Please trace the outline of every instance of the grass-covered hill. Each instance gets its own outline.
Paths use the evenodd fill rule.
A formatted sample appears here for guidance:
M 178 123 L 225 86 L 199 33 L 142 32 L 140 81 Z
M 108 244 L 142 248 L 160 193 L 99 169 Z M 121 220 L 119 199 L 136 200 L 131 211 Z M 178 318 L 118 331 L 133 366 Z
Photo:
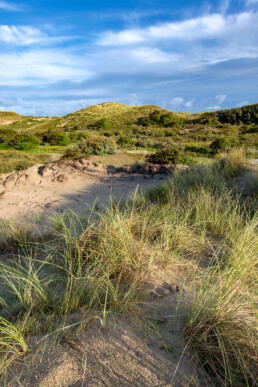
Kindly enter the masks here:
M 23 164 L 24 152 L 31 155 L 39 155 L 45 159 L 51 158 L 52 153 L 64 154 L 69 146 L 68 157 L 76 157 L 81 154 L 91 154 L 114 153 L 116 149 L 155 152 L 168 148 L 177 149 L 181 156 L 181 162 L 192 163 L 195 156 L 208 157 L 219 151 L 234 147 L 244 147 L 248 149 L 250 154 L 254 155 L 257 150 L 258 142 L 258 104 L 246 106 L 239 108 L 194 114 L 186 113 L 175 113 L 154 105 L 132 106 L 111 102 L 108 102 L 86 108 L 62 117 L 28 117 L 9 112 L 0 112 L 0 156 L 5 157 L 8 153 L 8 159 L 19 158 L 17 168 L 24 168 L 35 161 L 29 161 L 30 155 Z M 8 171 L 8 162 L 2 166 L 0 161 L 0 171 Z M 108 139 L 112 142 L 111 146 L 105 146 Z M 98 143 L 98 149 L 94 149 Z

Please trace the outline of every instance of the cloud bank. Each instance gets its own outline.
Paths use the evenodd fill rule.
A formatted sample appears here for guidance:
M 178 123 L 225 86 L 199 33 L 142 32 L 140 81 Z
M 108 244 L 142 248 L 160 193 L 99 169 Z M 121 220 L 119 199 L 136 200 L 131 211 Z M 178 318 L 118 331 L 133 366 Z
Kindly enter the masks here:
M 30 114 L 61 114 L 68 113 L 72 105 L 75 109 L 91 104 L 111 100 L 126 103 L 154 103 L 173 110 L 194 111 L 232 106 L 240 101 L 255 101 L 256 95 L 254 78 L 257 80 L 258 66 L 258 13 L 254 9 L 227 15 L 225 10 L 220 13 L 210 13 L 177 21 L 153 23 L 146 26 L 103 31 L 86 39 L 83 34 L 67 34 L 63 27 L 61 35 L 51 26 L 15 25 L 0 25 L 0 109 L 18 109 L 18 112 Z M 8 100 L 7 106 L 2 102 Z

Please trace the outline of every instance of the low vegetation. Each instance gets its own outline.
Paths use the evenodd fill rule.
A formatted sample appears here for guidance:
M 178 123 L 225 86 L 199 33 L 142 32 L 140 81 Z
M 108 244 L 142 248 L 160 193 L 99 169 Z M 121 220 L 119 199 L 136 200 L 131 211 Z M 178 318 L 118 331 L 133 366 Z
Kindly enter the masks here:
M 243 172 L 245 165 L 244 150 L 235 150 L 220 156 L 208 165 L 183 172 L 176 172 L 168 183 L 141 194 L 137 192 L 125 202 L 117 203 L 113 202 L 100 213 L 94 208 L 87 220 L 71 212 L 55 215 L 52 220 L 52 238 L 40 243 L 28 232 L 14 231 L 15 226 L 1 227 L 1 244 L 4 249 L 7 245 L 15 247 L 12 260 L 0 263 L 0 351 L 3 355 L 1 364 L 3 379 L 8 373 L 9 359 L 29 351 L 27 343 L 31 335 L 40 334 L 44 337 L 68 329 L 66 322 L 69 315 L 76 312 L 81 318 L 75 328 L 85 326 L 85 322 L 97 318 L 105 328 L 107 315 L 128 315 L 143 318 L 142 307 L 146 286 L 157 269 L 186 268 L 182 284 L 188 284 L 189 299 L 185 300 L 185 324 L 184 335 L 187 345 L 195 354 L 201 365 L 217 385 L 232 386 L 254 386 L 257 380 L 257 269 L 257 208 L 250 210 L 249 201 L 244 199 L 236 189 L 236 178 Z M 253 191 L 252 198 L 258 193 Z M 177 310 L 169 312 L 176 314 Z
M 33 154 L 29 154 L 24 152 L 14 151 L 6 151 L 0 150 L 0 173 L 8 173 L 13 171 L 14 170 L 24 170 L 32 166 L 33 165 L 43 163 L 48 160 L 49 160 L 49 156 L 47 154 L 43 153 Z
M 77 146 L 67 150 L 62 158 L 65 159 L 75 159 L 88 157 L 91 155 L 96 155 L 115 154 L 117 149 L 117 145 L 115 141 L 112 137 L 98 136 L 93 136 L 83 140 Z
M 144 150 L 150 154 L 164 154 L 163 149 L 173 148 L 175 152 L 179 154 L 178 162 L 184 164 L 198 164 L 200 160 L 214 157 L 218 153 L 234 148 L 245 148 L 248 157 L 253 158 L 257 157 L 258 141 L 257 120 L 258 104 L 247 106 L 240 108 L 193 114 L 185 113 L 174 113 L 153 105 L 137 106 L 130 106 L 111 102 L 92 106 L 62 117 L 26 117 L 6 112 L 0 112 L 0 150 L 17 150 L 22 153 L 45 153 L 50 159 L 52 153 L 58 152 L 61 156 L 66 153 L 65 159 L 79 158 L 85 155 L 97 155 L 127 150 L 136 151 Z M 161 157 L 152 155 L 154 160 Z M 112 144 L 107 145 L 111 140 Z

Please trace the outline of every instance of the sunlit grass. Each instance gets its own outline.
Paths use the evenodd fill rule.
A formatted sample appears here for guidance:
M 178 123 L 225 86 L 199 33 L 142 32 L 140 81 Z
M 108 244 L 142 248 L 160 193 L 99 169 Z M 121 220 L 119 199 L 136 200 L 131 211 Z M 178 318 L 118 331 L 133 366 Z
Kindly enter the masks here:
M 222 156 L 212 164 L 175 174 L 168 183 L 144 194 L 136 193 L 126 201 L 119 203 L 111 202 L 104 210 L 93 209 L 86 223 L 80 217 L 72 212 L 53 214 L 51 223 L 53 239 L 41 243 L 37 249 L 32 249 L 31 235 L 25 230 L 19 230 L 13 223 L 6 223 L 6 227 L 1 227 L 1 241 L 3 248 L 15 244 L 26 247 L 8 263 L 1 263 L 0 283 L 1 287 L 0 302 L 8 323 L 14 324 L 13 333 L 25 348 L 22 336 L 18 336 L 18 327 L 21 335 L 37 333 L 53 330 L 53 320 L 58 318 L 61 324 L 71 313 L 78 312 L 101 319 L 103 326 L 108 313 L 140 316 L 146 286 L 153 277 L 157 268 L 163 269 L 183 266 L 187 268 L 185 281 L 190 281 L 194 293 L 186 315 L 186 324 L 184 332 L 188 345 L 196 355 L 202 365 L 220 385 L 254 385 L 256 376 L 257 340 L 257 212 L 249 210 L 235 188 L 235 177 L 243 171 L 245 160 L 240 150 Z

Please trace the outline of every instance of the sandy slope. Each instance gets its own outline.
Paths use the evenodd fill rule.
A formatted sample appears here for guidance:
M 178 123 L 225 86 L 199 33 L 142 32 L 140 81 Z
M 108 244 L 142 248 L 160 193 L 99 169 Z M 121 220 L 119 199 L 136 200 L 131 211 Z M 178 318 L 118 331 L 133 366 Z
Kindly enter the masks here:
M 94 319 L 83 328 L 83 317 L 78 312 L 67 317 L 66 325 L 72 325 L 82 321 L 82 331 L 77 333 L 69 332 L 63 336 L 61 340 L 56 341 L 54 336 L 47 336 L 35 335 L 29 338 L 30 353 L 26 356 L 21 358 L 8 377 L 7 385 L 11 387 L 25 386 L 52 387 L 121 386 L 180 387 L 193 386 L 198 387 L 213 386 L 212 382 L 198 366 L 196 359 L 186 346 L 182 331 L 184 327 L 185 298 L 190 290 L 185 286 L 181 296 L 176 290 L 175 283 L 182 284 L 183 278 L 179 273 L 164 271 L 155 268 L 155 278 L 151 279 L 152 285 L 149 289 L 144 304 L 145 313 L 153 317 L 153 326 L 149 322 L 123 316 L 108 315 L 106 325 L 103 329 L 99 320 Z M 177 316 L 176 321 L 174 313 L 177 309 Z
M 82 324 L 80 331 L 66 333 L 61 340 L 56 340 L 56 335 L 33 335 L 27 338 L 30 349 L 28 355 L 22 357 L 7 376 L 6 385 L 14 387 L 19 386 L 71 387 L 88 386 L 176 386 L 204 386 L 208 384 L 206 377 L 200 370 L 194 357 L 186 347 L 186 343 L 182 334 L 186 304 L 185 300 L 189 299 L 190 291 L 184 283 L 185 272 L 175 268 L 171 272 L 155 267 L 149 279 L 149 286 L 142 306 L 143 312 L 152 319 L 138 323 L 136 318 L 121 316 L 109 316 L 105 330 L 95 318 L 88 325 L 83 325 L 85 317 L 77 313 L 68 316 L 65 325 Z M 144 169 L 131 171 L 131 168 L 117 169 L 113 167 L 101 166 L 85 160 L 80 161 L 58 162 L 42 166 L 34 166 L 25 171 L 17 172 L 2 176 L 0 183 L 0 217 L 5 218 L 12 216 L 23 219 L 25 215 L 32 216 L 37 212 L 43 212 L 46 217 L 54 210 L 69 208 L 85 216 L 96 199 L 102 204 L 107 203 L 111 194 L 117 198 L 126 197 L 136 189 L 147 189 L 166 181 L 169 175 L 165 173 L 157 173 L 158 166 L 144 173 Z M 1 259 L 12 260 L 14 255 L 7 252 Z
M 96 200 L 102 204 L 107 204 L 111 195 L 119 200 L 137 189 L 147 189 L 163 182 L 167 175 L 156 173 L 131 173 L 109 166 L 98 165 L 86 160 L 72 161 L 52 163 L 45 166 L 36 165 L 24 171 L 19 172 L 15 172 L 1 176 L 0 185 L 0 218 L 18 217 L 35 213 L 42 212 L 46 215 L 50 213 L 54 210 L 62 210 L 68 207 L 78 213 L 85 214 Z

